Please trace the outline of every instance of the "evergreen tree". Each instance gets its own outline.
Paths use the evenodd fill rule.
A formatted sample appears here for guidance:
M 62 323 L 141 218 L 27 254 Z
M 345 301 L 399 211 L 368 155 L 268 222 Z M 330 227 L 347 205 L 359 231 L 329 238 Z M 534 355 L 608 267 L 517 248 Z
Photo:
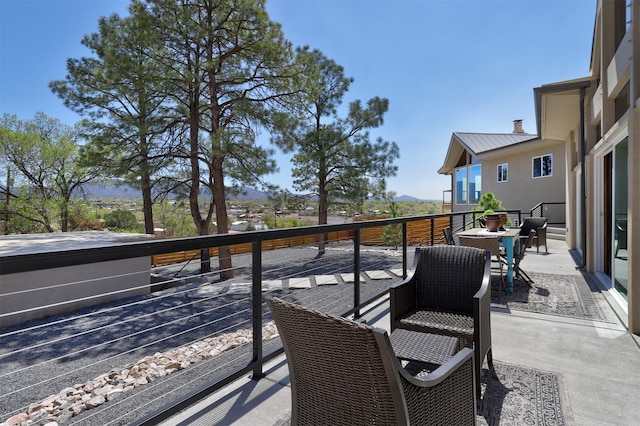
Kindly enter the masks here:
M 388 109 L 388 100 L 378 97 L 370 98 L 364 107 L 360 100 L 351 102 L 346 117 L 338 116 L 338 109 L 353 79 L 345 76 L 343 68 L 317 50 L 302 48 L 297 50 L 298 61 L 303 64 L 310 81 L 316 81 L 297 97 L 291 108 L 297 114 L 272 140 L 285 151 L 293 152 L 293 183 L 295 189 L 318 196 L 318 224 L 327 224 L 329 203 L 341 200 L 364 201 L 370 193 L 375 196 L 384 194 L 386 177 L 393 176 L 398 172 L 394 162 L 399 155 L 399 149 L 395 142 L 389 142 L 379 138 L 374 142 L 370 141 L 368 129 L 375 128 L 383 124 L 383 115 Z M 320 240 L 320 253 L 324 252 L 324 239 Z

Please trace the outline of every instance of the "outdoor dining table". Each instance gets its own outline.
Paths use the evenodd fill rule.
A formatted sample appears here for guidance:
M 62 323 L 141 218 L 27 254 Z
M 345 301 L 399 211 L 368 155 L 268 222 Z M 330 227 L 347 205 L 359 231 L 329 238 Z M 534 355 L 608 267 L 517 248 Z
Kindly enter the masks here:
M 500 239 L 502 245 L 505 249 L 508 267 L 507 268 L 507 293 L 513 293 L 513 267 L 514 255 L 519 252 L 520 247 L 519 242 L 520 228 L 512 228 L 502 231 L 491 232 L 486 228 L 474 228 L 458 232 L 455 235 L 479 238 L 496 238 Z

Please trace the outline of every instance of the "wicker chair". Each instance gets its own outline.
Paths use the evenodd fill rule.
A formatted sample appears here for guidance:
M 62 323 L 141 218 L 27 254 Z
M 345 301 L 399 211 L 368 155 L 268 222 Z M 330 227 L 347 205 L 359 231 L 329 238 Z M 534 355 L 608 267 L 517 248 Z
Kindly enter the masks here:
M 453 233 L 450 227 L 446 227 L 442 229 L 442 230 L 445 240 L 448 245 L 456 245 L 455 239 L 454 238 Z
M 479 398 L 481 391 L 480 380 L 483 362 L 486 356 L 490 369 L 494 373 L 491 345 L 490 307 L 491 301 L 490 275 L 491 271 L 491 252 L 471 247 L 441 245 L 416 249 L 412 270 L 406 279 L 390 287 L 390 310 L 392 330 L 399 328 L 430 333 L 447 335 L 460 338 L 461 345 L 475 350 L 474 364 L 476 394 Z
M 535 243 L 537 252 L 539 253 L 539 247 L 544 244 L 546 253 L 548 250 L 546 236 L 546 231 L 548 219 L 544 217 L 525 217 L 520 227 L 520 239 L 521 243 L 526 243 L 531 229 L 537 231 L 533 241 L 526 247 L 530 248 Z
M 461 246 L 480 248 L 481 249 L 491 251 L 491 270 L 498 273 L 500 278 L 500 286 L 506 295 L 507 290 L 506 287 L 506 281 L 504 273 L 504 267 L 507 263 L 506 257 L 503 257 L 499 239 L 494 237 L 488 238 L 478 237 L 460 236 L 459 238 Z
M 391 346 L 386 331 L 361 323 L 312 310 L 277 298 L 267 300 L 271 309 L 284 346 L 290 373 L 292 402 L 291 425 L 320 425 L 471 425 L 476 423 L 476 407 L 473 382 L 473 351 L 467 348 L 459 352 L 437 369 L 427 375 L 413 376 L 403 369 Z

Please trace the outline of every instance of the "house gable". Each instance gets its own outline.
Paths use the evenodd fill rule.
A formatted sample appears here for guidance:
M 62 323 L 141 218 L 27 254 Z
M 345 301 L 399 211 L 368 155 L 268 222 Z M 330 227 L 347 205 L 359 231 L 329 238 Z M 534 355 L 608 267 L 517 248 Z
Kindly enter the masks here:
M 537 136 L 524 133 L 500 134 L 476 133 L 454 132 L 452 136 L 445 160 L 443 165 L 437 172 L 441 174 L 451 174 L 455 168 L 465 165 L 466 161 L 463 163 L 460 162 L 461 157 L 465 159 L 467 153 L 471 156 L 480 158 L 483 154 L 487 154 L 497 150 L 518 145 L 537 140 Z
M 504 207 L 508 209 L 518 209 L 526 212 L 540 202 L 544 201 L 549 202 L 564 201 L 565 177 L 565 141 L 541 139 L 536 135 L 519 132 L 509 134 L 456 132 L 452 135 L 445 162 L 438 172 L 442 174 L 450 175 L 452 180 L 452 211 L 472 210 L 475 206 L 481 194 L 491 191 L 502 201 Z

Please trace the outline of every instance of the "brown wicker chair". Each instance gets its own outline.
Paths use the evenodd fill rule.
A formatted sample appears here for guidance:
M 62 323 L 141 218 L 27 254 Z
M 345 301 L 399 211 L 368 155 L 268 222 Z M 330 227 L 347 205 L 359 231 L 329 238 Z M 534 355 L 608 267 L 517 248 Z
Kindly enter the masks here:
M 527 247 L 530 248 L 535 243 L 537 252 L 539 253 L 539 247 L 544 244 L 546 253 L 548 251 L 546 233 L 548 219 L 544 217 L 525 217 L 520 227 L 520 239 L 521 243 L 526 243 L 531 229 L 537 231 L 533 240 Z
M 461 345 L 475 349 L 474 363 L 476 394 L 479 398 L 481 391 L 480 380 L 483 362 L 486 356 L 490 369 L 494 372 L 491 345 L 490 305 L 491 299 L 490 277 L 491 271 L 491 252 L 471 247 L 440 245 L 416 249 L 412 270 L 406 279 L 391 286 L 390 293 L 390 309 L 392 330 L 399 328 L 430 333 L 447 335 L 460 338 Z
M 442 230 L 445 240 L 448 245 L 456 245 L 456 243 L 454 238 L 453 233 L 450 227 L 446 227 L 442 229 Z
M 480 248 L 481 249 L 491 251 L 491 256 L 492 272 L 498 272 L 500 279 L 500 286 L 506 295 L 507 290 L 506 287 L 506 281 L 504 273 L 504 267 L 507 263 L 506 256 L 503 258 L 499 239 L 494 237 L 486 238 L 482 237 L 460 236 L 459 238 L 461 246 Z
M 284 347 L 290 372 L 292 403 L 291 425 L 298 425 L 470 425 L 476 423 L 476 407 L 473 382 L 473 351 L 465 348 L 428 375 L 413 376 L 403 369 L 391 346 L 386 331 L 361 323 L 312 310 L 277 298 L 268 299 Z

